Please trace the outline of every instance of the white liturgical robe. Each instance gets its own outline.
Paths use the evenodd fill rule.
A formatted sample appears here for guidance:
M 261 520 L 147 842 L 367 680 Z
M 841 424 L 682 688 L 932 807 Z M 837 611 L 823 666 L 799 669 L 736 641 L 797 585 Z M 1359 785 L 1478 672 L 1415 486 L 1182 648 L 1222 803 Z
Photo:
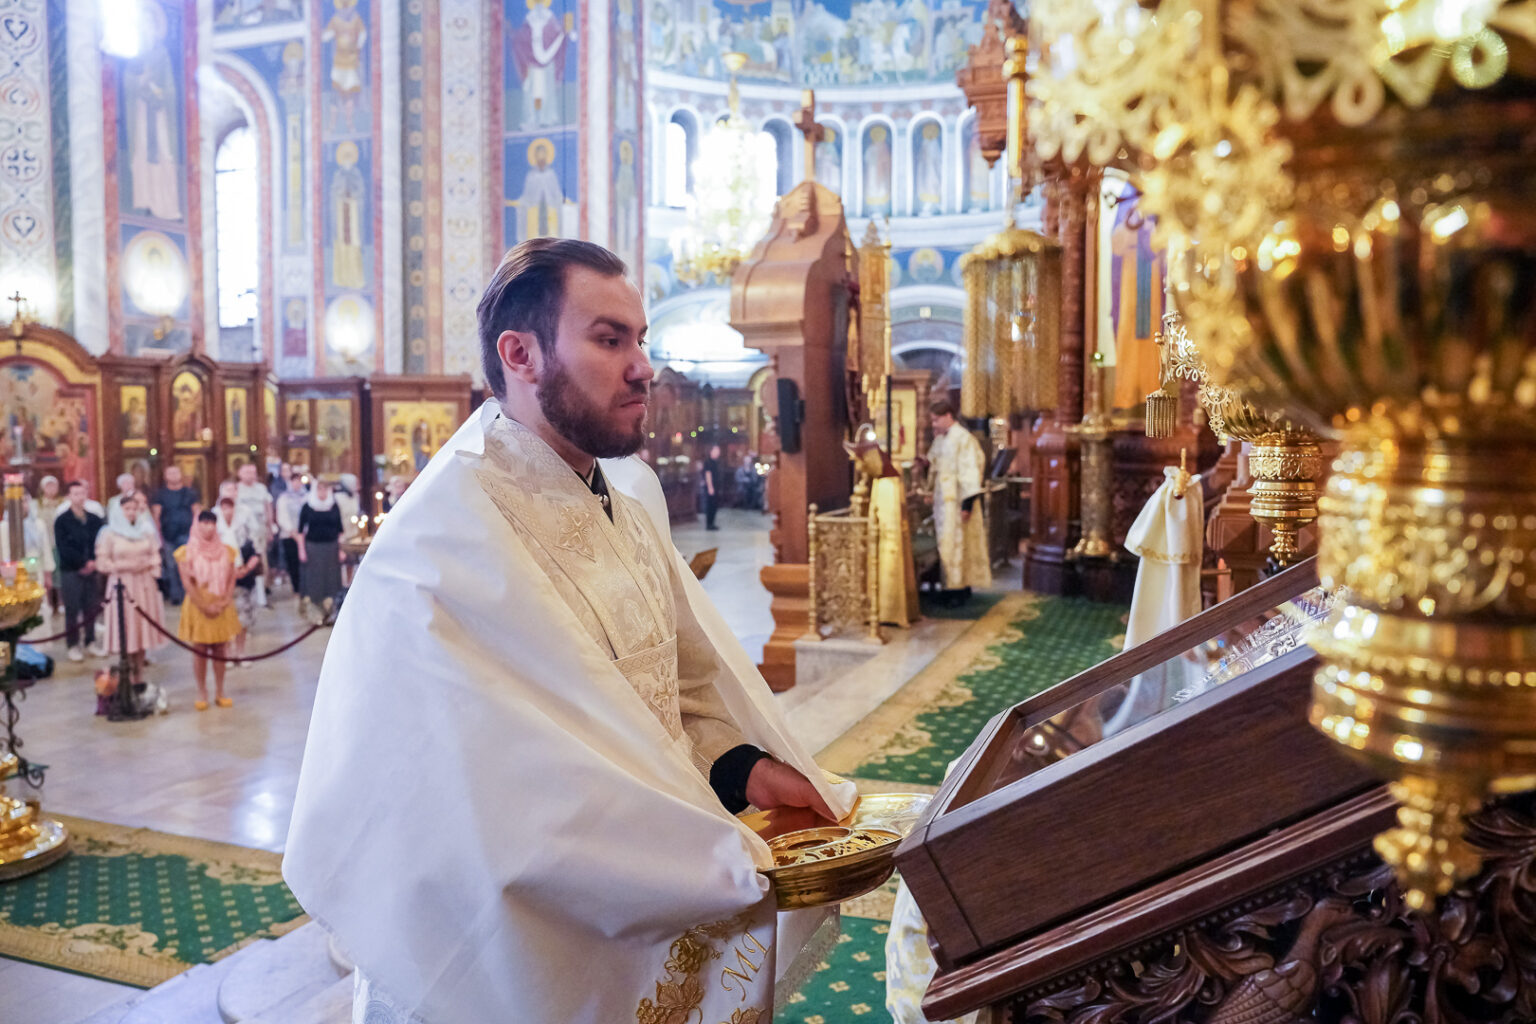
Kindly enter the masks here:
M 933 513 L 944 587 L 953 590 L 968 587 L 987 587 L 991 585 L 991 566 L 983 508 L 985 456 L 980 444 L 967 428 L 957 421 L 933 442 L 929 456 L 934 483 Z M 977 496 L 968 520 L 962 518 L 963 501 Z
M 614 518 L 578 476 L 531 431 L 503 417 L 490 401 L 444 446 L 382 524 L 347 596 L 323 665 L 283 870 L 298 899 L 358 965 L 360 1010 L 372 1019 L 448 1024 L 506 1021 L 767 1023 L 775 978 L 827 913 L 778 914 L 761 868 L 772 864 L 767 846 L 723 807 L 706 780 L 711 759 L 738 742 L 754 743 L 807 775 L 839 814 L 852 807 L 852 785 L 830 785 L 786 728 L 767 687 L 671 544 L 664 497 L 655 476 L 639 459 L 603 460 Z

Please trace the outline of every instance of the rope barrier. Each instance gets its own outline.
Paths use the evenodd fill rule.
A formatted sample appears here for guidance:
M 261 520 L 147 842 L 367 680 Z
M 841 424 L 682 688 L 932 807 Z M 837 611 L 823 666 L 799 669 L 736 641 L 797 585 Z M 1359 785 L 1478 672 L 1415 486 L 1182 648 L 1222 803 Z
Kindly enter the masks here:
M 215 661 L 230 663 L 259 661 L 274 657 L 291 649 L 317 631 L 334 626 L 334 618 L 312 626 L 299 636 L 271 651 L 258 655 L 246 655 L 239 657 L 233 657 L 214 654 L 196 645 L 188 644 L 168 631 L 130 598 L 127 603 L 133 604 L 135 612 L 158 633 L 172 643 L 196 655 Z
M 110 595 L 76 625 L 77 632 L 91 626 L 113 601 Z M 22 638 L 19 642 L 25 644 L 36 645 L 55 641 L 66 637 L 69 631 L 67 629 L 56 634 L 39 638 L 29 637 Z

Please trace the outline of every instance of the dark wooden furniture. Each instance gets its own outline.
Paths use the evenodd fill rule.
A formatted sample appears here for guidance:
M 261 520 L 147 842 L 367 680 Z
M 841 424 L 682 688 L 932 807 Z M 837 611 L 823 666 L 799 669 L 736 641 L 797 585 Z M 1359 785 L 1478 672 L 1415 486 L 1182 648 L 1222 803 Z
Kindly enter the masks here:
M 1307 724 L 1308 697 L 1317 660 L 1286 618 L 1319 611 L 1315 563 L 1309 560 L 997 716 L 965 754 L 896 859 L 923 913 L 940 967 L 923 1006 L 930 1019 L 946 1019 L 982 1006 L 1008 1006 L 1019 1021 L 1035 1002 L 1097 965 L 1125 962 L 1210 916 L 1236 912 L 1243 902 L 1326 865 L 1369 856 L 1369 837 L 1390 819 L 1391 801 L 1373 777 Z M 1166 671 L 1180 672 L 1190 694 L 1107 738 L 1098 734 L 1118 693 L 1134 678 L 1157 680 Z M 1075 1007 L 1055 1006 L 1069 1019 Z

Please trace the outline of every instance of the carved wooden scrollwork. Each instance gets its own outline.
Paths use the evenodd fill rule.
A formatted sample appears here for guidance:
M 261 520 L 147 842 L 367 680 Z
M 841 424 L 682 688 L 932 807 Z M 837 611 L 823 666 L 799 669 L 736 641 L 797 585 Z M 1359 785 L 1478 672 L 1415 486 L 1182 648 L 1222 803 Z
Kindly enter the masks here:
M 1323 1020 L 1365 1024 L 1473 1024 L 1480 1021 L 1536 1021 L 1536 796 L 1528 794 L 1485 808 L 1468 822 L 1468 836 L 1486 856 L 1483 872 L 1442 899 L 1433 911 L 1410 912 L 1387 865 L 1365 853 L 1245 904 L 1236 914 L 1186 930 L 1074 976 L 1066 988 L 1021 997 L 1010 1007 L 1009 1020 L 1024 1024 L 1288 1024 Z

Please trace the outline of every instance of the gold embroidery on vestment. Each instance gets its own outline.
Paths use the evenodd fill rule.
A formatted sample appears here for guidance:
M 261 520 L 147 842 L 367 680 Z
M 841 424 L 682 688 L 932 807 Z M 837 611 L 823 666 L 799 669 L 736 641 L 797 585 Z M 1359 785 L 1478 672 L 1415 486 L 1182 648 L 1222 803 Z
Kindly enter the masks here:
M 732 918 L 693 928 L 672 943 L 664 968 L 667 977 L 657 981 L 655 996 L 642 999 L 636 1011 L 636 1024 L 692 1024 L 704 1000 L 705 990 L 700 976 L 706 964 L 722 958 L 728 943 L 740 967 L 756 962 L 750 972 L 754 974 L 768 963 L 768 950 L 750 931 L 748 923 L 754 911 L 750 909 Z M 719 1024 L 759 1024 L 764 1018 L 761 1008 L 744 1007 L 734 1011 L 731 1016 Z M 726 968 L 726 973 L 737 974 L 737 968 Z

